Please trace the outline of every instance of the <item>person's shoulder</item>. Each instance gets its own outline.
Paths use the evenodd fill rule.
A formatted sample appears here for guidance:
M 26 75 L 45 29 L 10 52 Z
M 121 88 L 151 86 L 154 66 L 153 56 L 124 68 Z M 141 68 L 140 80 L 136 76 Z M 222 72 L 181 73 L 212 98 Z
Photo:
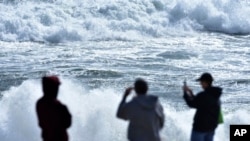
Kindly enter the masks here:
M 36 103 L 40 103 L 42 100 L 42 98 L 39 98 Z
M 125 103 L 124 104 L 123 106 L 128 108 L 129 107 L 135 107 L 133 106 L 137 105 L 139 97 L 137 96 L 135 97 L 132 98 L 132 99 Z
M 147 98 L 155 101 L 158 101 L 159 97 L 155 95 L 149 95 L 151 94 L 147 95 Z
M 41 97 L 41 98 L 37 100 L 36 105 L 37 110 L 42 108 L 43 110 L 46 106 L 47 108 L 48 103 L 46 99 L 43 97 Z
M 206 92 L 204 91 L 202 91 L 198 93 L 195 95 L 195 98 L 202 98 L 206 96 Z
M 54 107 L 56 110 L 57 111 L 63 113 L 68 111 L 68 110 L 67 106 L 62 103 L 58 100 L 57 99 L 54 103 Z
M 60 100 L 56 100 L 55 103 L 57 106 L 58 107 L 60 107 L 60 109 L 67 109 L 67 106 L 59 101 Z
M 158 100 L 158 96 L 149 94 L 145 95 L 143 95 L 137 96 L 130 101 L 132 102 L 133 101 L 137 101 L 138 99 L 143 100 Z
M 154 99 L 158 99 L 158 96 L 149 94 L 148 93 L 147 97 L 154 98 Z
M 39 105 L 45 102 L 45 101 L 44 97 L 42 97 L 38 99 L 36 103 L 38 105 Z
M 222 88 L 217 86 L 214 86 L 210 88 L 209 91 L 209 92 L 218 93 L 222 93 L 223 89 Z
M 65 105 L 58 100 L 55 100 L 54 103 L 56 106 L 62 107 L 66 107 L 66 105 Z
M 133 98 L 124 104 L 125 105 L 130 105 L 136 102 L 138 98 L 139 97 L 133 97 Z
M 38 99 L 36 103 L 36 107 L 37 109 L 41 106 L 42 100 L 42 98 Z

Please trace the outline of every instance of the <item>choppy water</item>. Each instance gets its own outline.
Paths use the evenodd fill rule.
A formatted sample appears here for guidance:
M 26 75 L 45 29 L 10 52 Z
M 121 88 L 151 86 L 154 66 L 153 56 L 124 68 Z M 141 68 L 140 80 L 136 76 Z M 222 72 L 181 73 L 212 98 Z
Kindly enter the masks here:
M 215 141 L 229 141 L 229 124 L 249 124 L 250 88 L 250 38 L 249 34 L 250 28 L 249 5 L 248 1 L 222 0 L 210 0 L 205 3 L 199 0 L 192 1 L 180 0 L 165 1 L 161 0 L 130 0 L 126 1 L 112 0 L 79 1 L 75 0 L 39 1 L 9 1 L 3 0 L 0 4 L 0 90 L 1 94 L 0 107 L 0 135 L 1 141 L 32 141 L 40 139 L 40 134 L 35 113 L 35 102 L 42 95 L 40 77 L 46 74 L 58 74 L 62 80 L 59 99 L 67 105 L 73 115 L 73 125 L 69 130 L 69 134 L 72 141 L 125 141 L 127 122 L 116 119 L 115 113 L 125 87 L 132 85 L 135 78 L 142 77 L 149 82 L 151 94 L 159 95 L 164 106 L 166 117 L 166 124 L 161 134 L 168 140 L 175 141 L 187 141 L 189 138 L 194 111 L 187 108 L 182 98 L 181 86 L 184 79 L 188 79 L 188 84 L 197 92 L 201 90 L 199 86 L 194 80 L 203 72 L 211 72 L 216 80 L 216 85 L 224 87 L 224 94 L 222 98 L 225 124 L 219 126 L 216 132 Z

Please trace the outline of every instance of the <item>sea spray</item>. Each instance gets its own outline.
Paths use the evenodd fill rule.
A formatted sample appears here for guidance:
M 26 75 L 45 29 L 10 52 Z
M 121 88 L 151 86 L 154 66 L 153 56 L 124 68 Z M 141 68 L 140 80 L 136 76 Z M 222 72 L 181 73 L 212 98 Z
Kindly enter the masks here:
M 95 40 L 143 40 L 147 38 L 154 38 L 165 37 L 170 34 L 176 34 L 182 31 L 189 32 L 193 31 L 214 32 L 219 32 L 229 34 L 249 34 L 250 32 L 250 4 L 246 1 L 224 0 L 209 0 L 205 2 L 201 0 L 196 0 L 192 1 L 186 0 L 130 0 L 126 1 L 122 0 L 98 0 L 94 1 L 90 0 L 81 1 L 77 0 L 59 0 L 55 1 L 51 0 L 44 0 L 36 1 L 32 0 L 18 1 L 6 0 L 0 4 L 0 41 L 31 41 L 55 43 L 68 42 Z
M 123 92 L 118 91 L 113 88 L 109 88 L 87 89 L 77 81 L 68 79 L 62 79 L 62 84 L 59 93 L 59 100 L 63 103 L 67 105 L 73 117 L 73 123 L 69 130 L 70 140 L 75 141 L 87 140 L 96 141 L 102 140 L 105 141 L 126 141 L 127 122 L 116 118 L 116 113 L 117 107 L 121 99 Z M 35 108 L 36 101 L 42 96 L 41 85 L 39 80 L 25 80 L 20 86 L 14 87 L 2 93 L 4 95 L 0 101 L 1 112 L 0 125 L 0 135 L 1 141 L 9 141 L 13 140 L 24 141 L 32 141 L 41 139 L 41 131 L 38 126 Z M 161 102 L 163 103 L 166 120 L 164 128 L 161 133 L 162 137 L 167 140 L 178 141 L 186 141 L 190 136 L 194 111 L 195 110 L 177 110 L 173 107 L 170 106 L 171 100 L 160 98 Z M 238 110 L 224 113 L 225 119 L 225 124 L 219 125 L 215 135 L 215 141 L 228 140 L 229 138 L 229 124 L 247 124 L 250 117 L 250 113 L 245 110 Z M 183 105 L 185 107 L 184 102 Z
M 118 140 L 125 141 L 126 137 L 126 123 L 116 118 L 116 110 L 120 96 L 113 91 L 115 90 L 109 89 L 104 90 L 100 89 L 87 91 L 81 85 L 69 80 L 63 80 L 61 85 L 59 94 L 58 99 L 63 103 L 67 105 L 73 117 L 73 123 L 69 131 L 70 140 L 75 141 L 87 140 L 96 141 L 100 140 L 107 141 Z M 25 141 L 32 141 L 36 140 L 41 139 L 41 131 L 38 125 L 35 108 L 35 104 L 38 99 L 42 96 L 41 85 L 38 80 L 27 80 L 17 87 L 13 87 L 9 90 L 3 93 L 3 98 L 1 99 L 0 106 L 4 109 L 1 110 L 0 127 L 0 135 L 1 141 L 8 141 L 12 140 Z

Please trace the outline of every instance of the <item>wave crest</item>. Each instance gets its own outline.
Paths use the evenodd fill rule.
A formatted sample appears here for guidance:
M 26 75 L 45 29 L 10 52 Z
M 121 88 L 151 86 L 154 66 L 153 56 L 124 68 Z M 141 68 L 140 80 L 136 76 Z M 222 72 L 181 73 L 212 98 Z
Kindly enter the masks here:
M 145 1 L 133 0 L 124 1 L 122 0 L 98 0 L 94 1 L 88 0 L 84 1 L 74 0 L 69 1 L 67 0 L 42 0 L 38 1 L 30 0 L 3 0 L 0 4 L 0 40 L 5 41 L 37 41 L 57 43 L 60 42 L 88 40 L 140 40 L 146 38 L 152 38 L 165 37 L 174 32 L 179 33 L 179 31 L 198 31 L 219 32 L 229 34 L 250 34 L 250 5 L 248 1 L 222 0 L 209 0 L 205 2 L 201 0 L 196 0 L 192 1 L 186 0 L 174 0 L 170 1 L 162 0 L 143 0 Z

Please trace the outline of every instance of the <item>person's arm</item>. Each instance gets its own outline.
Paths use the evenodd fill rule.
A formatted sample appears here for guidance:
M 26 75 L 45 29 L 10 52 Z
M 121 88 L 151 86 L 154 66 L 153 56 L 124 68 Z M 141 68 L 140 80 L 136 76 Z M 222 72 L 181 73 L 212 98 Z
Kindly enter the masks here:
M 71 114 L 70 115 L 69 111 L 66 106 L 63 105 L 63 110 L 62 108 L 63 116 L 63 124 L 65 128 L 69 128 L 71 125 L 72 120 L 71 122 L 72 119 Z
M 44 125 L 42 120 L 40 119 L 42 119 L 41 116 L 41 109 L 39 104 L 39 100 L 36 104 L 36 110 L 38 121 L 38 123 L 39 127 L 43 127 L 43 125 Z
M 127 107 L 126 103 L 127 105 L 126 100 L 127 96 L 129 95 L 133 88 L 132 87 L 128 87 L 130 88 L 127 88 L 123 96 L 121 103 L 119 105 L 117 113 L 117 117 L 123 119 L 127 120 L 128 119 L 127 114 Z
M 184 98 L 188 106 L 192 108 L 197 108 L 197 100 L 198 102 L 197 97 L 193 96 L 195 97 L 190 97 L 186 95 L 184 95 Z
M 156 109 L 157 107 L 156 111 L 159 118 L 160 124 L 160 128 L 163 128 L 165 120 L 164 111 L 162 106 L 158 100 L 157 105 Z
M 36 114 L 37 112 L 38 123 L 39 127 L 44 128 L 48 128 L 46 126 L 48 125 L 46 123 L 47 119 L 46 112 L 45 111 L 40 100 L 36 103 Z
M 197 108 L 199 104 L 198 105 L 199 101 L 199 97 L 198 96 L 194 96 L 193 92 L 189 87 L 185 86 L 183 88 L 184 93 L 183 97 L 189 107 L 193 108 Z
M 202 92 L 200 93 L 199 93 L 195 96 L 189 97 L 191 96 L 184 95 L 184 98 L 188 106 L 192 108 L 197 108 L 195 109 L 205 107 L 210 104 L 208 103 L 211 102 L 207 99 L 206 95 L 202 94 L 204 93 Z
M 68 109 L 65 105 L 60 103 L 60 101 L 56 100 L 55 106 L 58 106 L 56 107 L 58 110 L 58 114 L 59 114 L 61 118 L 60 119 L 60 125 L 64 128 L 69 128 L 71 125 L 71 115 Z

